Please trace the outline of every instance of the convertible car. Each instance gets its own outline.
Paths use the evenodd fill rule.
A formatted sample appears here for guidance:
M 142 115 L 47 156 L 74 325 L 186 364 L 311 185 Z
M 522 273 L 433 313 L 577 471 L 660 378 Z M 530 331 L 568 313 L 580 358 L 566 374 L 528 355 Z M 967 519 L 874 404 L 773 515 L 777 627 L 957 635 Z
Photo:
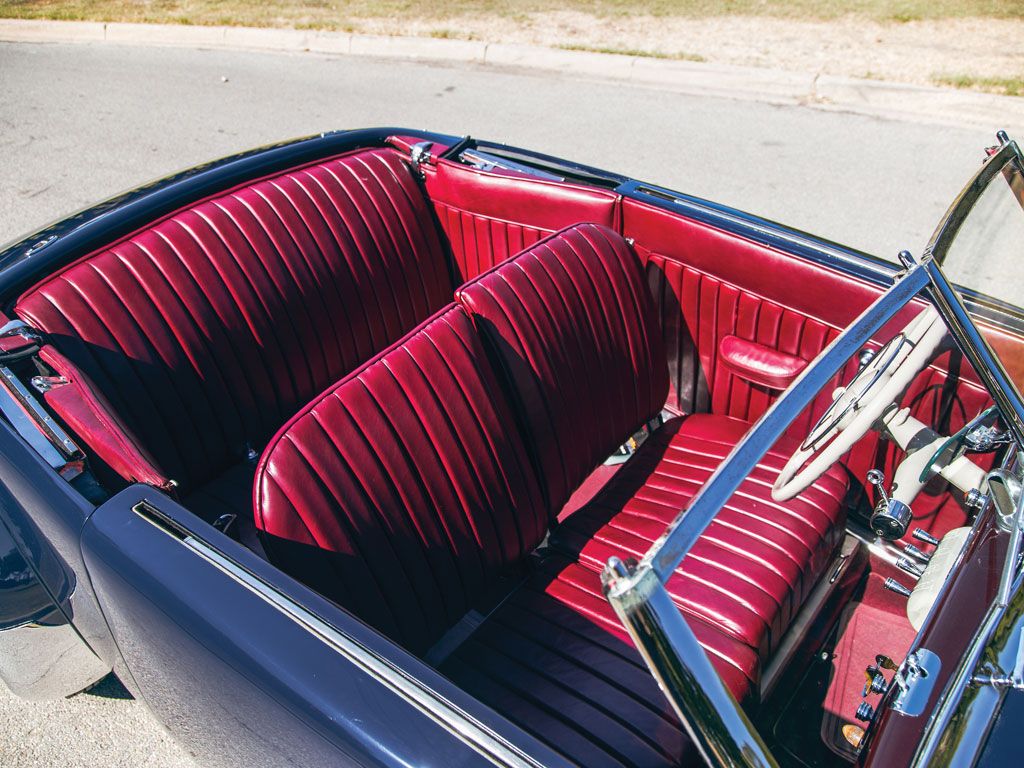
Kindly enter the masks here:
M 1003 765 L 1020 760 L 1017 728 L 1024 726 L 1024 596 L 1021 588 L 1024 311 L 949 280 L 946 267 L 1002 256 L 1006 280 L 1019 270 L 1022 239 L 1000 234 L 1024 221 L 1024 168 L 1018 146 L 1003 133 L 922 252 L 891 263 L 685 194 L 509 146 L 403 128 L 329 133 L 241 154 L 144 186 L 60 222 L 0 252 L 0 676 L 15 694 L 38 699 L 75 695 L 112 672 L 204 766 L 845 766 Z

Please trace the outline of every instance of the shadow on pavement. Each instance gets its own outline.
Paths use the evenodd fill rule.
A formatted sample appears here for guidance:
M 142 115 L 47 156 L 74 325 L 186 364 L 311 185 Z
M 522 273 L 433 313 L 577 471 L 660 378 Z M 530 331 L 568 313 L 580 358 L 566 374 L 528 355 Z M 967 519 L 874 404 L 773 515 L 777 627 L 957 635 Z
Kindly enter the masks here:
M 112 671 L 111 673 L 91 687 L 82 692 L 82 694 L 111 699 L 129 700 L 134 698 Z

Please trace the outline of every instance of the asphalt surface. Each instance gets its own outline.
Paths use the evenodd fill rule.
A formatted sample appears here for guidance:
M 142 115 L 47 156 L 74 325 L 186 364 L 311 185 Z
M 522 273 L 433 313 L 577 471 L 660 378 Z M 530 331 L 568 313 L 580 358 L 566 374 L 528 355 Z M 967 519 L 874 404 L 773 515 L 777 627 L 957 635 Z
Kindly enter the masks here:
M 573 159 L 725 203 L 891 259 L 903 247 L 920 253 L 942 212 L 981 160 L 981 147 L 992 143 L 994 130 L 910 123 L 804 108 L 697 97 L 533 73 L 322 56 L 61 45 L 0 44 L 0 241 L 7 241 L 126 188 L 200 162 L 281 139 L 345 127 L 402 125 L 489 138 Z M 11 767 L 100 765 L 162 768 L 193 765 L 136 701 L 125 698 L 116 684 L 108 682 L 98 691 L 51 703 L 23 702 L 0 688 L 0 764 Z

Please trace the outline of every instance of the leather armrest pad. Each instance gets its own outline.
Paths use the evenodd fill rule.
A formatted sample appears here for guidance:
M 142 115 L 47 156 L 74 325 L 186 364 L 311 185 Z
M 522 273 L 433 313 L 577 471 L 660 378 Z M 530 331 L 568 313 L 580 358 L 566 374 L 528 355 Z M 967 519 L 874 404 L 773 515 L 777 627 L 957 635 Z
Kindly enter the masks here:
M 720 360 L 731 372 L 753 383 L 770 389 L 781 390 L 787 388 L 807 365 L 807 361 L 799 357 L 785 353 L 760 343 L 748 340 L 729 334 L 723 338 L 719 346 Z
M 67 358 L 49 344 L 40 349 L 40 358 L 66 380 L 67 384 L 55 386 L 43 394 L 46 403 L 88 447 L 91 452 L 127 481 L 146 483 L 165 490 L 173 487 L 173 482 L 162 473 L 152 459 L 117 416 L 105 398 L 95 389 L 88 377 Z

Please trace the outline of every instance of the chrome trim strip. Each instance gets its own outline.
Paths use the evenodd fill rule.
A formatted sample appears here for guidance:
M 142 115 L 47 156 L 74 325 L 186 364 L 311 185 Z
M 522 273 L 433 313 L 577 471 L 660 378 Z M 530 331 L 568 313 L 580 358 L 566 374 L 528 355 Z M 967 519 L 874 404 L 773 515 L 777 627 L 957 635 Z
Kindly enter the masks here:
M 69 480 L 81 473 L 84 456 L 78 446 L 56 422 L 52 419 L 35 398 L 8 367 L 0 365 L 0 410 L 23 439 L 54 469 Z
M 264 580 L 164 516 L 159 510 L 144 501 L 132 507 L 134 512 L 170 537 L 179 541 L 194 553 L 314 635 L 364 672 L 443 727 L 476 752 L 496 765 L 512 768 L 544 768 L 541 764 L 464 711 L 439 696 L 428 686 L 284 595 Z

